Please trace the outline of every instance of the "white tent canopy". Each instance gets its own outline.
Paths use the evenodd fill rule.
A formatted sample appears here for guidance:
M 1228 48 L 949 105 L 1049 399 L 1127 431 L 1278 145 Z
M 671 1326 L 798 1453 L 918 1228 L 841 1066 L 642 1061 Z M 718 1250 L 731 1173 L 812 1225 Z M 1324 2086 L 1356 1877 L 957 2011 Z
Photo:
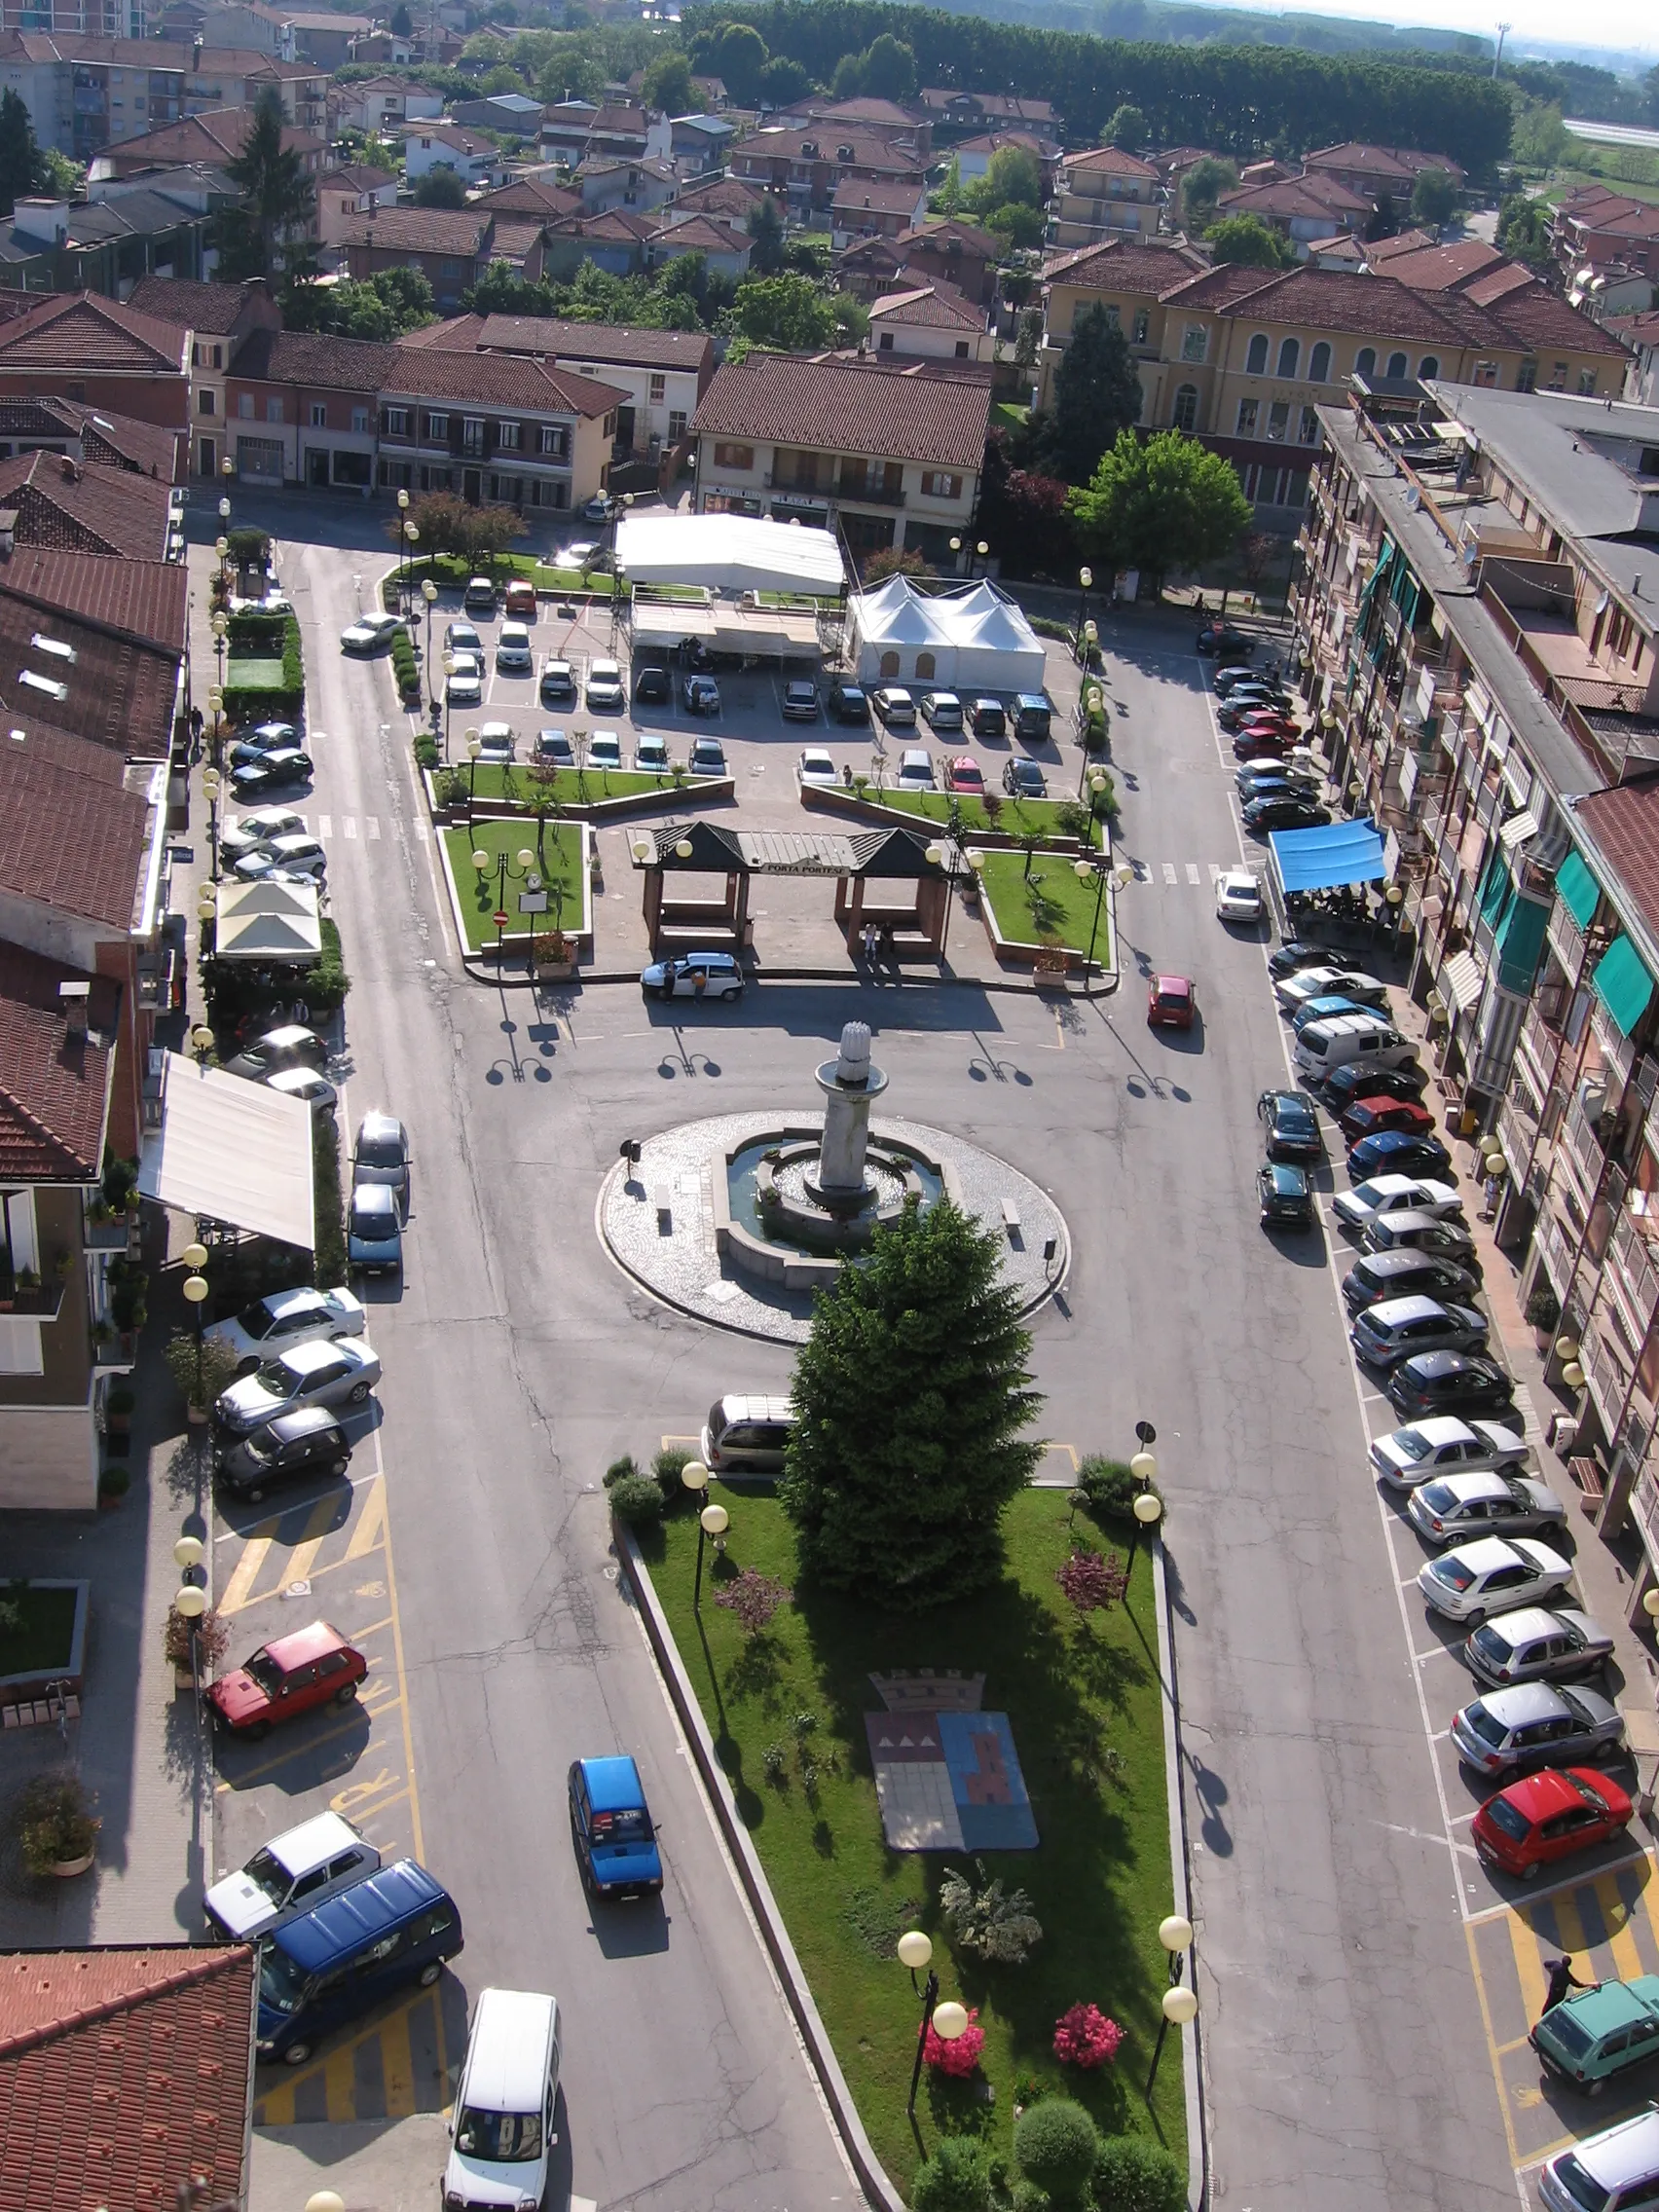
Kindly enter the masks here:
M 1042 692 L 1045 679 L 1045 649 L 1020 608 L 985 580 L 943 594 L 921 593 L 901 573 L 869 592 L 849 597 L 849 647 L 860 682 L 932 682 L 965 691 Z
M 147 1139 L 138 1180 L 141 1194 L 164 1204 L 314 1250 L 312 1112 L 308 1103 L 168 1051 L 163 1058 L 162 1123 L 159 1134 Z
M 617 526 L 615 559 L 628 580 L 636 584 L 699 585 L 719 592 L 761 590 L 837 595 L 843 583 L 843 565 L 835 536 L 827 530 L 729 514 L 686 515 L 652 513 L 626 514 Z
M 250 884 L 223 884 L 219 887 L 215 938 L 216 957 L 229 961 L 308 964 L 321 957 L 320 905 L 314 886 L 260 879 Z

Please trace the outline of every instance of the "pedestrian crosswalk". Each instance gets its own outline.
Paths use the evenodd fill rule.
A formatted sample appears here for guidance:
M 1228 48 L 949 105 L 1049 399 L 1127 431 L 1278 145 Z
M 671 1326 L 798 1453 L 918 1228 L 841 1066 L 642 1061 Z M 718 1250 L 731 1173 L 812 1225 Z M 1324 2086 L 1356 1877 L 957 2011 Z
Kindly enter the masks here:
M 1151 861 L 1121 854 L 1114 856 L 1131 869 L 1136 882 L 1169 889 L 1214 887 L 1229 870 L 1219 864 L 1200 864 L 1192 862 Z
M 378 816 L 357 817 L 353 815 L 337 816 L 320 812 L 313 815 L 301 814 L 299 818 L 310 831 L 325 844 L 338 837 L 348 841 L 378 841 L 386 834 L 395 839 L 408 833 L 405 824 L 395 818 L 387 829 Z M 425 819 L 417 816 L 411 827 L 415 842 L 423 844 L 429 842 L 430 832 Z

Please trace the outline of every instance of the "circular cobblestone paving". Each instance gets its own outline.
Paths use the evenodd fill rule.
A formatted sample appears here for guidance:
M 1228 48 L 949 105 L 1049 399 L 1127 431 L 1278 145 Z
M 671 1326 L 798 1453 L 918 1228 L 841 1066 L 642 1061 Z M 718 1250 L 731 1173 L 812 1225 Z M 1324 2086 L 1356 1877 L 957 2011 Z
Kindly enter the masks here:
M 770 1113 L 720 1116 L 678 1125 L 645 1141 L 637 1169 L 618 1161 L 603 1183 L 596 1210 L 596 1223 L 609 1251 L 624 1270 L 662 1301 L 721 1328 L 783 1342 L 803 1342 L 808 1334 L 813 1294 L 769 1285 L 738 1269 L 717 1248 L 714 1177 L 726 1175 L 726 1155 L 769 1132 L 821 1129 L 823 1117 L 808 1111 L 783 1119 Z M 1046 1190 L 999 1159 L 942 1130 L 902 1120 L 882 1118 L 871 1123 L 872 1139 L 952 1169 L 966 1208 L 1000 1239 L 1004 1278 L 1016 1286 L 1023 1311 L 1030 1311 L 1058 1286 L 1070 1257 L 1065 1218 Z M 1015 1229 L 1006 1223 L 1005 1199 L 1018 1217 Z M 1053 1259 L 1045 1264 L 1044 1249 L 1054 1238 Z

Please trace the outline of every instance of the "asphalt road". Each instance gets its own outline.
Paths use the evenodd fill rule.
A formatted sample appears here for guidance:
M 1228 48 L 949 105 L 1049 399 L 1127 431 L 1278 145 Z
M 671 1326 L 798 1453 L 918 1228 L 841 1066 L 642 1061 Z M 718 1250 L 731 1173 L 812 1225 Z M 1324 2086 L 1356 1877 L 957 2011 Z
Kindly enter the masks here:
M 333 639 L 373 555 L 289 546 L 281 570 L 306 620 L 321 805 L 335 816 L 330 883 L 351 972 L 348 1113 L 385 1103 L 413 1127 L 416 1186 L 402 1290 L 376 1293 L 371 1332 L 387 1365 L 379 1441 L 390 1552 L 371 1530 L 340 1590 L 393 1624 L 385 1664 L 404 1705 L 364 1715 L 374 1767 L 395 1801 L 407 1746 L 414 1795 L 386 1812 L 387 1842 L 411 1835 L 461 1901 L 469 1932 L 458 1981 L 550 1985 L 568 2008 L 565 2153 L 577 2196 L 654 2207 L 825 2205 L 853 2194 L 677 1742 L 643 1641 L 615 1588 L 598 1479 L 614 1455 L 691 1433 L 721 1390 L 785 1383 L 783 1351 L 709 1330 L 655 1306 L 606 1260 L 592 1229 L 595 1189 L 622 1135 L 804 1094 L 819 1045 L 855 1012 L 873 1024 L 895 1109 L 961 1130 L 1055 1191 L 1074 1235 L 1072 1273 L 1035 1328 L 1049 1436 L 1126 1456 L 1136 1419 L 1153 1419 L 1166 1500 L 1196 1883 L 1215 2207 L 1317 2212 L 1496 2206 L 1516 2197 L 1416 1668 L 1421 1607 L 1407 1619 L 1364 1456 L 1365 1426 L 1322 1237 L 1276 1247 L 1256 1226 L 1254 1096 L 1286 1073 L 1259 942 L 1214 921 L 1209 869 L 1236 864 L 1237 836 L 1196 656 L 1178 627 L 1141 616 L 1109 639 L 1124 852 L 1146 875 L 1118 903 L 1125 983 L 1117 998 L 1053 1010 L 1026 997 L 768 987 L 736 1010 L 655 1010 L 621 988 L 584 993 L 560 1016 L 460 977 L 416 818 L 406 730 L 383 669 L 342 661 Z M 571 1869 L 560 1798 L 570 1757 L 622 1743 L 640 1753 L 667 1837 L 665 1914 L 595 1926 Z M 344 1786 L 338 1771 L 220 1793 L 222 1861 Z M 1146 1030 L 1134 962 L 1194 975 L 1203 1020 L 1191 1036 Z M 304 2089 L 299 2117 L 374 2090 L 383 2051 Z M 444 2018 L 412 2020 L 391 2042 L 423 2082 L 456 2031 Z M 318 1567 L 350 1547 L 358 1505 L 325 1532 Z

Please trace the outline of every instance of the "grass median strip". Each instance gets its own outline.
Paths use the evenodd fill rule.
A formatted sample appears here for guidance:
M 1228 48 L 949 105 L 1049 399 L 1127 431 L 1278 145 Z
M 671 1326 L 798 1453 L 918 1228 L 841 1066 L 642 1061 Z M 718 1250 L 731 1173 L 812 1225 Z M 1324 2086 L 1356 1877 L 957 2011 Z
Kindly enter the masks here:
M 1091 869 L 1087 878 L 1080 878 L 1072 859 L 1040 854 L 1030 860 L 1020 852 L 987 852 L 981 877 L 981 892 L 989 902 L 1003 939 L 1016 944 L 1057 943 L 1086 954 L 1093 939 L 1095 960 L 1108 967 L 1115 965 L 1112 956 L 1111 902 L 1102 889 L 1102 879 Z
M 475 822 L 471 829 L 448 829 L 443 832 L 469 949 L 476 951 L 495 944 L 498 935 L 494 917 L 503 886 L 499 864 L 504 855 L 507 866 L 502 905 L 508 915 L 507 936 L 533 928 L 538 930 L 576 929 L 582 912 L 582 838 L 580 826 L 496 820 Z M 541 875 L 548 902 L 545 913 L 522 914 L 517 903 L 525 888 L 516 855 L 525 849 L 533 853 L 533 867 Z M 474 851 L 487 854 L 489 866 L 483 872 L 473 867 Z
M 965 834 L 990 830 L 1009 836 L 1075 837 L 1088 827 L 1092 844 L 1099 845 L 1102 826 L 1098 818 L 1090 820 L 1081 803 L 1065 799 L 989 798 L 940 792 L 875 790 L 872 786 L 860 795 L 890 810 L 947 826 L 954 811 Z

